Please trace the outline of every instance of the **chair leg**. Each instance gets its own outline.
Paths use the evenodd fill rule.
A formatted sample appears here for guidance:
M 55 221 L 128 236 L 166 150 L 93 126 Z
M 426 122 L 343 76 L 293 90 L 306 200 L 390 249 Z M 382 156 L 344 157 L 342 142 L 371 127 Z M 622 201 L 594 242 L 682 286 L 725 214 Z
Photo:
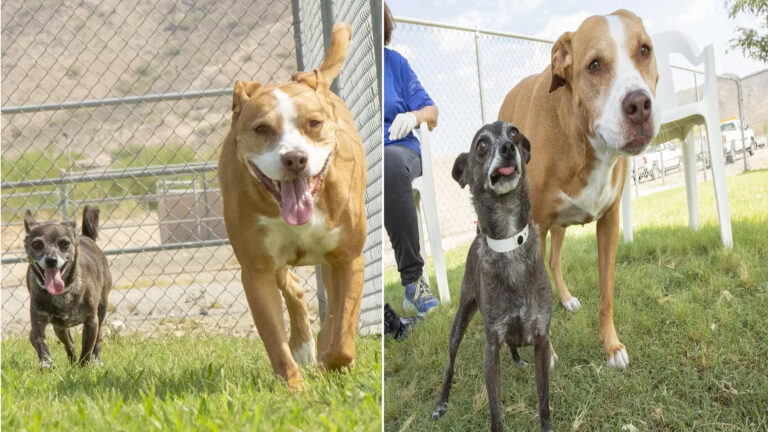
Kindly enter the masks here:
M 441 303 L 446 304 L 450 302 L 450 294 L 448 284 L 440 231 L 437 207 L 434 191 L 430 191 L 420 196 L 421 202 L 423 207 L 426 224 L 426 228 L 429 240 L 438 288 Z
M 425 264 L 427 261 L 426 247 L 427 243 L 426 242 L 424 222 L 423 223 L 424 218 L 422 208 L 421 196 L 421 192 L 417 190 L 414 190 L 414 197 L 417 216 L 419 237 L 420 254 Z
M 699 219 L 697 195 L 696 166 L 696 159 L 693 138 L 693 129 L 691 129 L 686 136 L 682 148 L 685 182 L 686 186 L 687 202 L 689 218 L 689 225 L 691 230 L 697 231 L 699 227 Z
M 622 200 L 621 204 L 622 208 L 622 216 L 623 238 L 624 242 L 628 243 L 633 241 L 632 219 L 631 204 L 631 184 L 630 180 L 631 176 L 631 169 L 628 169 L 624 187 L 622 194 Z
M 706 121 L 707 134 L 711 163 L 716 202 L 720 226 L 721 239 L 725 247 L 731 249 L 733 245 L 730 215 L 727 192 L 724 160 L 722 148 L 719 148 L 722 138 L 717 116 L 709 115 Z

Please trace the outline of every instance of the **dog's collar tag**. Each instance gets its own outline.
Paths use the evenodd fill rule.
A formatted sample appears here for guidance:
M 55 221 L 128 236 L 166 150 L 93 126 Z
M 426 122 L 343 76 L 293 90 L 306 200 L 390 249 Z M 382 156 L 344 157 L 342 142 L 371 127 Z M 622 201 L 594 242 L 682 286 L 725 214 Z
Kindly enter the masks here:
M 504 239 L 492 239 L 486 235 L 486 240 L 489 247 L 496 252 L 503 253 L 512 251 L 524 244 L 528 238 L 529 230 L 529 226 L 527 223 L 526 226 L 519 232 L 511 237 Z

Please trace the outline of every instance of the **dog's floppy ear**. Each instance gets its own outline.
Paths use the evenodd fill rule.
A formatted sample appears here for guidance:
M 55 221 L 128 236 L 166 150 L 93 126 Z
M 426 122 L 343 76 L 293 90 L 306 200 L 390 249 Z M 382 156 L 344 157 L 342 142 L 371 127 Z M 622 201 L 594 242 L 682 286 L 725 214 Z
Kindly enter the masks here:
M 26 232 L 29 233 L 34 227 L 38 225 L 38 223 L 34 218 L 30 210 L 26 210 L 25 214 L 24 215 L 24 224 Z
M 461 153 L 456 159 L 453 166 L 452 171 L 452 176 L 454 180 L 458 182 L 461 188 L 464 188 L 468 182 L 467 181 L 465 175 L 466 168 L 468 161 L 468 153 Z
M 520 142 L 520 149 L 525 151 L 523 153 L 524 159 L 524 163 L 526 164 L 530 161 L 531 155 L 531 149 L 529 140 L 521 133 L 519 134 Z
M 233 106 L 232 104 L 233 119 L 237 117 L 241 111 L 243 106 L 261 85 L 259 82 L 252 82 L 236 81 L 233 92 Z
M 330 85 L 338 75 L 346 57 L 348 46 L 351 39 L 351 28 L 347 23 L 339 22 L 333 26 L 330 45 L 327 54 L 319 68 L 311 72 L 297 72 L 292 75 L 292 81 L 296 82 L 303 83 L 316 90 L 321 90 L 328 91 Z
M 566 32 L 558 38 L 551 51 L 551 67 L 552 79 L 549 91 L 551 93 L 568 82 L 571 78 L 572 66 L 571 43 L 571 32 Z

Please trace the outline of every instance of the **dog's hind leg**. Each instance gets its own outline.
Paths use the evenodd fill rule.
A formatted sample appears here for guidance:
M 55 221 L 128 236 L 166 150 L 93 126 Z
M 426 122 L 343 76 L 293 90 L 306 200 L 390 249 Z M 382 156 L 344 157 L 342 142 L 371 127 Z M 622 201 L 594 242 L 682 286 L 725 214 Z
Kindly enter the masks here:
M 107 306 L 106 301 L 102 301 L 104 302 L 99 303 L 97 311 L 98 323 L 98 329 L 97 336 L 93 351 L 93 357 L 96 364 L 102 364 L 101 359 L 101 348 L 103 337 L 105 318 L 107 310 Z
M 569 312 L 573 312 L 581 307 L 579 300 L 571 295 L 564 281 L 561 266 L 561 253 L 565 235 L 566 228 L 554 225 L 550 227 L 551 239 L 551 249 L 549 263 L 561 303 Z
M 62 326 L 55 325 L 53 326 L 55 334 L 58 338 L 63 344 L 65 348 L 68 358 L 71 363 L 75 363 L 76 359 L 73 340 L 70 329 L 66 327 Z
M 527 366 L 528 363 L 526 361 L 522 360 L 518 352 L 516 347 L 513 345 L 508 343 L 513 360 L 518 367 L 523 367 Z
M 432 419 L 436 420 L 446 412 L 454 371 L 455 358 L 460 344 L 467 327 L 477 310 L 477 303 L 475 298 L 467 299 L 463 296 L 461 296 L 458 309 L 453 322 L 451 330 L 449 346 L 449 362 L 445 374 L 441 395 L 437 405 L 432 414 Z
M 292 272 L 288 266 L 276 270 L 275 274 L 278 286 L 282 293 L 289 316 L 291 329 L 289 340 L 289 346 L 296 362 L 301 366 L 314 364 L 316 357 L 314 340 L 311 332 L 310 325 L 304 292 L 299 283 L 298 277 Z
M 536 379 L 538 399 L 539 413 L 542 431 L 551 431 L 552 427 L 550 418 L 549 397 L 549 386 L 550 356 L 549 349 L 551 345 L 548 337 L 538 337 L 535 343 L 534 350 L 535 373 Z
M 80 365 L 84 365 L 90 362 L 92 357 L 95 344 L 98 337 L 99 326 L 98 323 L 98 318 L 95 316 L 83 324 L 82 339 L 82 348 L 79 361 Z

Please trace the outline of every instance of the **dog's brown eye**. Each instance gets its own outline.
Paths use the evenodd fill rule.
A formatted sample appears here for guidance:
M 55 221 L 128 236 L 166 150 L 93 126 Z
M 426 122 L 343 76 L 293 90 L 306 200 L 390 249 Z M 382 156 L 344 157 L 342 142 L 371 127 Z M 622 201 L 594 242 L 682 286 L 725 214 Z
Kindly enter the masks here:
M 261 125 L 256 127 L 255 126 L 254 131 L 258 134 L 266 134 L 269 132 L 269 128 L 268 127 L 264 125 Z
M 60 240 L 58 244 L 60 250 L 64 251 L 68 250 L 71 244 L 68 240 Z
M 484 155 L 486 153 L 488 144 L 484 141 L 480 141 L 477 145 L 477 154 L 480 156 Z
M 598 72 L 600 69 L 600 64 L 597 59 L 595 59 L 589 64 L 588 68 L 590 72 Z
M 650 54 L 651 48 L 646 45 L 642 45 L 640 51 L 641 56 L 646 57 Z
M 43 248 L 44 244 L 41 240 L 38 239 L 31 242 L 31 245 L 32 249 L 37 250 L 39 250 Z
M 309 122 L 309 126 L 310 128 L 314 128 L 320 125 L 322 122 L 318 120 L 310 120 Z

